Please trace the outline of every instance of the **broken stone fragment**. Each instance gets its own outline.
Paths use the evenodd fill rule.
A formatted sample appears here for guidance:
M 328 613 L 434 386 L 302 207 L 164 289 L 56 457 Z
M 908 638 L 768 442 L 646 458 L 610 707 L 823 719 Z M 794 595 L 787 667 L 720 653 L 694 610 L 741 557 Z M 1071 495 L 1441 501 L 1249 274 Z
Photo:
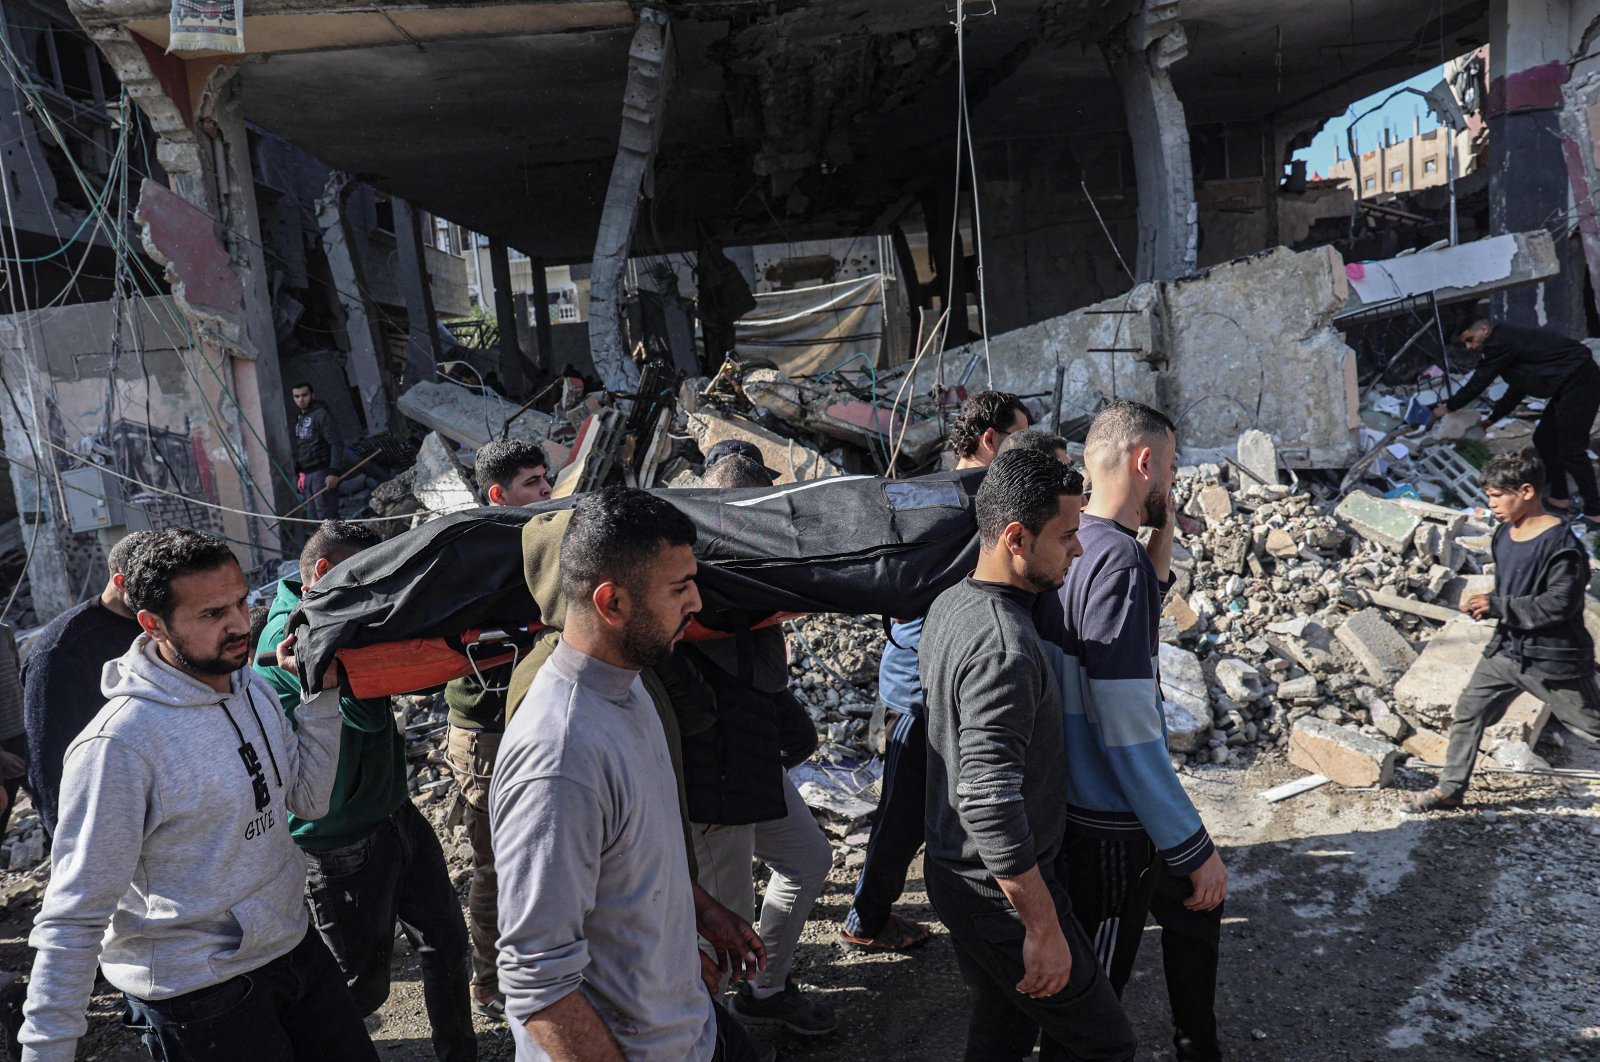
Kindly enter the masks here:
M 1320 693 L 1320 686 L 1314 675 L 1306 675 L 1279 683 L 1276 690 L 1276 695 L 1280 700 L 1291 701 L 1310 701 L 1318 697 Z
M 1344 786 L 1358 788 L 1388 785 L 1399 753 L 1387 744 L 1358 731 L 1314 717 L 1306 717 L 1296 723 L 1290 735 L 1289 756 L 1291 763 L 1313 773 L 1320 774 Z
M 1404 553 L 1421 522 L 1421 517 L 1401 505 L 1357 490 L 1348 495 L 1335 509 L 1335 515 L 1361 536 L 1397 554 Z
M 1169 625 L 1174 638 L 1182 638 L 1203 629 L 1202 621 L 1190 604 L 1177 594 L 1171 594 L 1162 612 L 1163 626 Z
M 1417 654 L 1406 639 L 1374 608 L 1368 607 L 1348 617 L 1335 632 L 1336 637 L 1356 658 L 1374 681 L 1383 685 L 1390 685 L 1403 676 L 1417 659 Z
M 1251 428 L 1240 435 L 1237 444 L 1237 459 L 1240 466 L 1262 483 L 1269 486 L 1277 486 L 1278 455 L 1276 446 L 1271 434 Z
M 1415 732 L 1403 739 L 1400 745 L 1403 751 L 1425 763 L 1442 766 L 1445 762 L 1448 745 L 1448 738 L 1439 732 L 1426 728 L 1417 728 Z
M 1299 548 L 1293 536 L 1285 530 L 1274 528 L 1267 533 L 1265 544 L 1266 551 L 1273 556 L 1281 559 L 1293 557 L 1298 554 Z
M 1196 496 L 1195 507 L 1200 515 L 1204 517 L 1209 525 L 1220 526 L 1234 513 L 1232 495 L 1224 488 L 1214 484 L 1203 487 Z
M 1460 615 L 1433 634 L 1421 653 L 1394 685 L 1394 696 L 1400 704 L 1426 708 L 1445 709 L 1453 707 L 1466 687 L 1483 654 L 1484 649 L 1494 632 L 1494 625 L 1474 621 L 1470 616 Z
M 1215 668 L 1215 674 L 1218 682 L 1229 697 L 1239 703 L 1246 704 L 1259 698 L 1264 691 L 1260 673 L 1251 665 L 1240 658 L 1228 657 L 1217 661 Z

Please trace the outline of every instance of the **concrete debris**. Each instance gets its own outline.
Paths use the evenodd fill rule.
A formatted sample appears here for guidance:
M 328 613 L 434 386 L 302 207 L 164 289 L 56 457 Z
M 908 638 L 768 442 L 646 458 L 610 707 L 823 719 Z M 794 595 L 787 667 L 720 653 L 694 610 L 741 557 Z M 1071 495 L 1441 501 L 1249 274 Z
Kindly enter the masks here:
M 1394 694 L 1400 704 L 1419 708 L 1446 710 L 1451 709 L 1467 685 L 1495 628 L 1493 623 L 1481 623 L 1465 615 L 1459 615 L 1433 635 L 1419 656 L 1394 686 Z
M 1356 657 L 1372 680 L 1385 685 L 1391 684 L 1405 674 L 1417 658 L 1417 653 L 1406 639 L 1375 608 L 1367 608 L 1347 618 L 1335 632 L 1336 637 Z
M 1296 723 L 1289 744 L 1290 762 L 1314 774 L 1320 774 L 1344 786 L 1359 788 L 1387 785 L 1391 781 L 1399 753 L 1392 746 L 1353 729 L 1308 716 Z
M 506 437 L 539 443 L 549 436 L 556 422 L 550 414 L 531 409 L 519 412 L 519 407 L 489 390 L 478 391 L 452 382 L 425 381 L 415 385 L 401 395 L 397 403 L 400 412 L 413 421 L 467 448 L 475 450 L 506 433 Z
M 1249 479 L 1262 484 L 1273 485 L 1278 484 L 1278 456 L 1276 444 L 1271 435 L 1257 429 L 1249 429 L 1239 436 L 1236 452 L 1238 463 Z
M 1335 508 L 1335 514 L 1359 535 L 1396 553 L 1404 553 L 1421 523 L 1421 518 L 1401 505 L 1358 491 L 1350 494 Z
M 472 482 L 451 449 L 438 432 L 430 432 L 423 442 L 412 472 L 411 493 L 428 514 L 420 523 L 437 516 L 480 506 L 482 503 Z

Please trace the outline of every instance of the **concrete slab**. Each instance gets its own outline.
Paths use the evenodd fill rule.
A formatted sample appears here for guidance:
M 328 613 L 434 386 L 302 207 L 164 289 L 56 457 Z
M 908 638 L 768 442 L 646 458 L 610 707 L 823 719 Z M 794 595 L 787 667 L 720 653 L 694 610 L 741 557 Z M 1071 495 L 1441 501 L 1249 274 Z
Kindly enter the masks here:
M 1417 654 L 1406 639 L 1387 621 L 1377 609 L 1369 607 L 1348 617 L 1335 632 L 1335 637 L 1348 648 L 1375 682 L 1385 685 L 1395 682 L 1404 675 L 1417 659 Z
M 1360 788 L 1388 785 L 1400 753 L 1394 747 L 1360 732 L 1308 715 L 1296 723 L 1290 735 L 1289 756 L 1291 763 L 1315 774 L 1320 774 L 1346 787 Z
M 478 393 L 456 384 L 424 380 L 400 395 L 397 405 L 401 413 L 417 423 L 471 449 L 478 449 L 490 441 L 499 438 L 509 419 L 508 437 L 539 443 L 547 437 L 554 424 L 553 417 L 533 409 L 518 414 L 518 406 L 491 392 Z
M 1465 615 L 1458 615 L 1437 632 L 1393 688 L 1396 701 L 1403 706 L 1447 709 L 1453 707 L 1469 680 L 1495 630 L 1495 624 L 1478 622 Z
M 761 450 L 765 465 L 781 474 L 774 484 L 781 485 L 843 475 L 842 471 L 816 451 L 800 443 L 782 437 L 746 419 L 705 412 L 688 415 L 688 428 L 703 455 L 718 442 L 730 439 L 749 441 Z
M 1400 505 L 1357 490 L 1346 496 L 1335 509 L 1335 516 L 1364 538 L 1374 542 L 1393 552 L 1403 554 L 1421 523 L 1421 517 Z

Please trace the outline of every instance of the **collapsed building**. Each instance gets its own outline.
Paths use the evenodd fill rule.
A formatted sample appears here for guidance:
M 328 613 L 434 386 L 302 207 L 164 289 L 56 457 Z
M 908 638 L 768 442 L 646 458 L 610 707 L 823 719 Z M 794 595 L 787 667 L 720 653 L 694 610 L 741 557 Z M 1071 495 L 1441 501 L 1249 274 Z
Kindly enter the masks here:
M 991 384 L 1021 392 L 1049 425 L 1067 430 L 1109 396 L 1145 397 L 1175 411 L 1192 446 L 1224 449 L 1245 428 L 1271 433 L 1288 468 L 1347 468 L 1365 451 L 1363 397 L 1374 349 L 1443 355 L 1437 307 L 1489 295 L 1509 319 L 1581 332 L 1591 310 L 1585 125 L 1592 30 L 1584 3 L 1391 2 L 1299 7 L 1275 24 L 1251 4 L 1129 0 L 977 3 L 699 2 L 356 3 L 267 0 L 218 25 L 211 51 L 174 43 L 167 0 L 33 0 L 5 13 L 17 114 L 41 155 L 62 150 L 38 119 L 40 100 L 104 115 L 95 173 L 57 161 L 45 173 L 8 150 L 16 181 L 49 208 L 15 255 L 47 254 L 95 215 L 81 188 L 111 187 L 114 128 L 137 126 L 137 180 L 123 179 L 131 231 L 86 230 L 107 275 L 132 269 L 144 294 L 132 302 L 105 284 L 61 300 L 40 280 L 4 327 L 5 371 L 17 394 L 0 409 L 35 599 L 46 613 L 71 601 L 99 555 L 93 531 L 180 521 L 222 530 L 266 574 L 294 536 L 287 383 L 307 379 L 386 476 L 405 469 L 430 429 L 463 455 L 497 433 L 543 439 L 574 490 L 609 475 L 634 483 L 685 482 L 699 450 L 729 433 L 754 439 L 788 477 L 927 467 L 964 392 Z M 1456 94 L 1487 146 L 1478 179 L 1486 217 L 1464 233 L 1522 241 L 1466 269 L 1449 299 L 1410 288 L 1379 297 L 1325 238 L 1354 255 L 1403 208 L 1297 172 L 1288 156 L 1352 100 L 1487 44 L 1493 59 L 1485 91 Z M 497 325 L 467 339 L 439 325 L 471 314 L 470 288 Z M 568 371 L 591 380 L 589 399 L 546 385 Z M 384 514 L 426 508 L 401 483 Z M 1417 224 L 1390 251 L 1422 247 L 1437 230 Z M 574 296 L 548 291 L 549 268 L 566 268 Z M 464 505 L 471 486 L 457 471 L 444 493 Z M 50 91 L 50 79 L 90 83 L 89 95 Z

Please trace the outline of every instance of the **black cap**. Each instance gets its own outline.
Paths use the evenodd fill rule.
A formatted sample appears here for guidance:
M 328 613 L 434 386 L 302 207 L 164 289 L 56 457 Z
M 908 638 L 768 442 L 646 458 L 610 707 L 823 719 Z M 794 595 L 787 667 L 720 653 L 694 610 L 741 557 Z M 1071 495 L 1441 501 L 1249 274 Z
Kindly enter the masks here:
M 760 466 L 770 480 L 775 480 L 782 474 L 765 466 L 763 455 L 759 448 L 747 440 L 735 439 L 727 439 L 714 444 L 705 457 L 704 469 L 708 469 L 724 458 L 735 456 L 745 457 Z

